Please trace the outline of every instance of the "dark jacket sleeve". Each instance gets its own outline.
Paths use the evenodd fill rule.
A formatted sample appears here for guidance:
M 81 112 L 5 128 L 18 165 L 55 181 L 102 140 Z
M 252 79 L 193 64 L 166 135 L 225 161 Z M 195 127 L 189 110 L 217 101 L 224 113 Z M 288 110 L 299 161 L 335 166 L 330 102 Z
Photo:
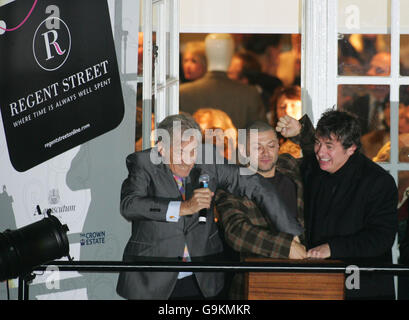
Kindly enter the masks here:
M 402 241 L 399 246 L 400 256 L 400 263 L 402 263 L 408 265 L 409 265 L 409 224 L 407 221 L 405 235 Z
M 245 196 L 255 202 L 261 211 L 265 213 L 272 225 L 276 227 L 279 231 L 288 233 L 294 235 L 300 235 L 303 231 L 303 229 L 297 220 L 297 212 L 291 212 L 280 198 L 275 186 L 270 183 L 259 174 L 249 174 L 249 171 L 239 167 L 236 165 L 216 165 L 218 183 L 218 187 L 237 196 Z
M 303 157 L 307 157 L 312 155 L 314 153 L 315 135 L 315 130 L 313 125 L 311 121 L 308 116 L 309 115 L 304 115 L 299 121 L 302 127 L 301 130 L 300 134 L 296 136 L 291 138 L 291 140 L 295 143 L 300 145 L 301 149 L 302 149 Z
M 149 166 L 149 154 L 145 152 L 138 152 L 128 156 L 126 160 L 126 164 L 129 172 L 128 176 L 124 181 L 122 185 L 121 192 L 120 212 L 123 217 L 128 220 L 143 219 L 162 221 L 166 222 L 166 213 L 170 200 L 165 198 L 155 197 L 148 196 L 148 190 L 151 180 L 151 176 L 148 172 L 153 169 Z
M 331 258 L 341 258 L 345 257 L 352 258 L 357 258 L 376 257 L 381 255 L 390 250 L 393 244 L 397 230 L 397 204 L 398 198 L 396 185 L 392 177 L 388 174 L 384 174 L 381 178 L 373 179 L 370 188 L 368 188 L 369 196 L 365 207 L 364 228 L 357 233 L 345 236 L 335 237 L 328 241 L 331 252 Z
M 244 253 L 250 253 L 272 258 L 288 258 L 293 236 L 287 233 L 280 232 L 268 226 L 268 223 L 251 201 L 247 199 L 237 198 L 219 189 L 216 195 L 216 206 L 225 234 L 226 241 L 234 250 Z

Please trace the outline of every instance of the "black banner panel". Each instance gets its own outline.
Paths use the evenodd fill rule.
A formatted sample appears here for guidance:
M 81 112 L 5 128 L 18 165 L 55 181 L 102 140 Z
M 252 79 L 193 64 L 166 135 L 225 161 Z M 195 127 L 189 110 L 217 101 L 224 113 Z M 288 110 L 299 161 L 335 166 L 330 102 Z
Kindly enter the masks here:
M 23 172 L 52 158 L 111 130 L 119 125 L 124 115 L 124 105 L 107 1 L 103 0 L 43 0 L 39 1 L 27 0 L 19 0 L 0 7 L 0 19 L 7 23 L 7 28 L 22 25 L 0 36 L 0 105 L 3 124 L 11 163 L 17 171 Z

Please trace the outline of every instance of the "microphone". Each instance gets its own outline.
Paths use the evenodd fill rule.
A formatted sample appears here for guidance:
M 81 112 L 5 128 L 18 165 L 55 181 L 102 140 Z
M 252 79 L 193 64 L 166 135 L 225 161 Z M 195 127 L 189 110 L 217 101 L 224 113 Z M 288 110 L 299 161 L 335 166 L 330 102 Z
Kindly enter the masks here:
M 201 188 L 208 188 L 209 179 L 209 175 L 207 174 L 201 174 L 199 178 L 199 183 Z M 204 208 L 199 211 L 199 223 L 202 224 L 206 223 L 207 221 L 207 210 L 208 209 Z

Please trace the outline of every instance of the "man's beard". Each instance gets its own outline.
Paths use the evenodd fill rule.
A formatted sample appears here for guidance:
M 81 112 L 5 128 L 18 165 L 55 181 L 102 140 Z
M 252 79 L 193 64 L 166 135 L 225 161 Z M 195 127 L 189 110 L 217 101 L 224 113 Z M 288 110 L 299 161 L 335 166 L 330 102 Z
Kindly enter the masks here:
M 258 172 L 265 173 L 270 172 L 276 165 L 276 160 L 275 163 L 274 161 L 268 169 L 263 169 L 259 167 L 257 169 Z

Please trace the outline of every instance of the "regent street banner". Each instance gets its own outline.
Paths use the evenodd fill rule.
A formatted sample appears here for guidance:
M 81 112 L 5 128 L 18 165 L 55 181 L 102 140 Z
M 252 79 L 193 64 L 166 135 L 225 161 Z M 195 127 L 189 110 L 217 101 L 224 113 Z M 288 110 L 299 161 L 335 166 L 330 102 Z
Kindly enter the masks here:
M 38 0 L 19 0 L 0 7 L 0 31 L 5 33 L 0 37 L 0 104 L 2 120 L 10 159 L 13 166 L 18 172 L 24 172 L 44 162 L 115 128 L 121 123 L 124 115 L 124 106 L 107 2 L 103 0 Z

